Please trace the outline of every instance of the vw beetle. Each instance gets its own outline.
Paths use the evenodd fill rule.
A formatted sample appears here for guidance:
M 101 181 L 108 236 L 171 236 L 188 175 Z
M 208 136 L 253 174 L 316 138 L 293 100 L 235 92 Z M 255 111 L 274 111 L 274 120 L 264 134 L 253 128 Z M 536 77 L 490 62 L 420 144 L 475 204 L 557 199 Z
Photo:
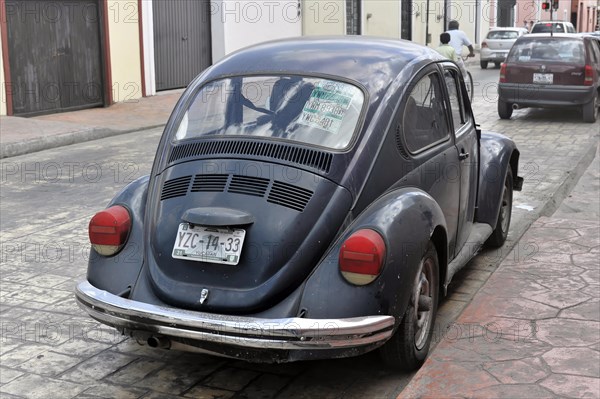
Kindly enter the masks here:
M 406 369 L 418 368 L 428 354 L 439 298 L 444 294 L 452 276 L 478 252 L 482 245 L 501 246 L 508 235 L 513 190 L 520 189 L 523 180 L 517 176 L 519 152 L 511 140 L 499 134 L 481 133 L 476 126 L 458 67 L 427 48 L 410 42 L 360 37 L 293 39 L 262 44 L 232 54 L 197 77 L 182 95 L 165 128 L 150 175 L 128 184 L 88 225 L 92 247 L 87 276 L 75 289 L 78 303 L 90 316 L 152 347 L 182 349 L 259 362 L 277 362 L 354 356 L 379 348 L 385 362 Z

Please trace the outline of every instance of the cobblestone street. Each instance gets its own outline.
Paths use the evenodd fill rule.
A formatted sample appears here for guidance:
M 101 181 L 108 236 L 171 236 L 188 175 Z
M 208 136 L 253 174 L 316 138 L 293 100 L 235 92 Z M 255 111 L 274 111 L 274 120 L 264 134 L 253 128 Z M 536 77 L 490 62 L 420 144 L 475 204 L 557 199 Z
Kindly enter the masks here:
M 1 275 L 0 308 L 1 326 L 0 349 L 0 398 L 228 398 L 396 398 L 413 375 L 403 375 L 400 383 L 397 372 L 383 368 L 376 354 L 368 354 L 358 358 L 273 365 L 258 365 L 229 359 L 142 347 L 89 318 L 75 303 L 73 292 L 76 283 L 85 278 L 89 247 L 87 225 L 91 216 L 103 207 L 124 185 L 149 172 L 161 132 L 160 127 L 88 142 L 2 159 L 0 208 L 2 233 L 0 260 Z M 524 260 L 533 260 L 550 245 L 525 233 L 530 229 L 544 229 L 548 242 L 553 241 L 553 221 L 548 219 L 567 197 L 573 209 L 584 195 L 599 195 L 592 179 L 591 192 L 571 191 L 597 153 L 600 125 L 583 123 L 577 110 L 516 110 L 511 120 L 499 120 L 496 110 L 495 86 L 476 85 L 477 97 L 473 106 L 477 121 L 483 129 L 505 134 L 513 139 L 521 152 L 519 173 L 525 180 L 522 192 L 515 192 L 511 230 L 506 245 L 495 251 L 484 251 L 456 276 L 440 309 L 436 329 L 438 346 L 432 355 L 436 361 L 448 361 L 449 345 L 444 339 L 444 333 L 452 322 L 469 323 L 471 313 L 463 311 L 486 281 L 500 286 L 522 271 L 516 265 Z M 596 251 L 567 263 L 582 268 L 577 275 L 588 283 L 579 294 L 595 299 L 591 303 L 597 305 L 597 247 Z M 541 372 L 535 358 L 548 347 L 541 344 L 526 349 L 532 358 L 519 362 L 515 372 L 534 376 Z M 558 353 L 565 359 L 597 356 L 599 339 L 592 331 L 589 345 L 570 354 Z M 586 309 L 573 308 L 576 289 L 562 297 L 547 297 L 549 307 L 558 301 L 561 308 L 573 314 Z M 557 395 L 573 396 L 573 391 L 552 388 L 568 383 L 557 377 L 548 388 Z M 552 331 L 582 331 L 596 326 L 559 324 Z M 496 303 L 490 316 L 497 317 L 515 310 Z M 490 371 L 503 379 L 505 363 L 490 364 Z M 479 312 L 490 312 L 484 296 L 475 303 Z M 579 234 L 585 239 L 586 223 L 563 234 Z M 564 206 L 557 215 L 567 222 L 573 215 Z M 597 382 L 599 368 L 595 365 L 586 373 Z M 510 396 L 510 392 L 484 391 L 487 396 Z M 508 256 L 508 265 L 496 270 L 501 260 Z M 570 239 L 566 253 L 580 243 Z M 474 347 L 467 344 L 462 353 L 467 357 Z M 524 278 L 522 284 L 534 283 Z M 507 296 L 519 295 L 512 290 Z

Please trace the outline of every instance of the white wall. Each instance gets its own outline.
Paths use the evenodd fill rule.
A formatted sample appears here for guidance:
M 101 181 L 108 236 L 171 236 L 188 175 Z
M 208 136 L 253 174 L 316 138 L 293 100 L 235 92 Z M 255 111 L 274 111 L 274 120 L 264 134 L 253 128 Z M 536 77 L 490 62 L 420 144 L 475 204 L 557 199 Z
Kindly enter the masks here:
M 363 9 L 362 14 L 363 34 L 368 35 L 395 38 L 400 38 L 400 0 L 364 0 L 362 3 Z
M 345 0 L 330 0 L 326 1 L 320 0 L 304 0 L 302 3 L 302 35 L 344 35 L 346 30 Z
M 301 3 L 297 0 L 261 1 L 227 0 L 211 1 L 212 54 L 214 63 L 233 51 L 258 43 L 281 38 L 302 36 L 302 20 L 298 13 L 298 7 Z

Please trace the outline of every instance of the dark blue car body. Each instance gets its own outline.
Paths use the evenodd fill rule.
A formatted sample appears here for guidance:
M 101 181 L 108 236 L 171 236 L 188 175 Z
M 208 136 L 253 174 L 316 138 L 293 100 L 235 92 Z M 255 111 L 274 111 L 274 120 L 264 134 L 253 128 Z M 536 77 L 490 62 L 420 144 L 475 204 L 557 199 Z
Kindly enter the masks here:
M 382 39 L 326 37 L 293 39 L 262 44 L 234 53 L 204 72 L 190 84 L 175 108 L 162 136 L 151 174 L 125 187 L 110 203 L 128 209 L 132 224 L 122 251 L 110 257 L 91 252 L 87 280 L 79 284 L 76 295 L 80 306 L 96 319 L 155 347 L 192 350 L 255 361 L 276 362 L 357 355 L 383 346 L 388 359 L 407 368 L 419 367 L 427 353 L 439 292 L 443 293 L 455 272 L 472 258 L 486 240 L 492 245 L 502 245 L 508 232 L 513 189 L 520 189 L 522 179 L 517 177 L 519 152 L 510 138 L 478 131 L 457 66 L 427 48 L 409 42 Z M 182 224 L 245 230 L 242 252 L 236 265 L 173 257 L 175 239 Z M 374 231 L 383 239 L 385 249 L 380 273 L 368 284 L 351 284 L 340 271 L 340 254 L 347 239 L 362 228 Z M 308 95 L 285 123 L 299 125 L 278 133 L 242 134 L 242 112 L 253 111 L 257 116 L 249 131 L 276 132 L 275 88 L 267 96 L 232 93 L 239 87 L 266 79 L 299 82 Z M 402 324 L 412 317 L 425 317 L 427 338 L 412 341 L 414 356 L 387 347 L 400 334 L 400 345 L 408 340 Z M 206 115 L 224 117 L 227 128 L 199 131 L 207 122 L 191 120 L 195 107 Z M 199 97 L 221 91 L 225 99 L 210 106 L 223 108 L 223 115 L 209 110 Z M 352 115 L 353 129 L 344 129 L 346 121 L 330 115 L 336 113 Z M 421 272 L 424 263 L 433 272 Z M 334 93 L 327 85 L 337 85 Z

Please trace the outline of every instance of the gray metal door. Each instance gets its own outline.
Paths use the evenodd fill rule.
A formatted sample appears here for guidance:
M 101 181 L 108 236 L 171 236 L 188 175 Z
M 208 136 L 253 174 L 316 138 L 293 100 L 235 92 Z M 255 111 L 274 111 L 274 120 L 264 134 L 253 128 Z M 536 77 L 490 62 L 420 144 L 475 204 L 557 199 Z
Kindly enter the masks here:
M 17 115 L 35 115 L 87 108 L 104 105 L 100 32 L 100 17 L 97 0 L 84 0 L 67 2 L 29 1 L 7 0 L 6 7 L 8 50 L 12 85 L 13 113 Z
M 360 0 L 346 0 L 346 35 L 361 35 L 361 7 Z
M 401 39 L 412 40 L 412 30 L 413 8 L 413 0 L 402 0 L 401 5 Z
M 211 65 L 210 1 L 206 0 L 153 0 L 153 7 L 156 90 L 165 90 L 186 87 L 194 77 Z

